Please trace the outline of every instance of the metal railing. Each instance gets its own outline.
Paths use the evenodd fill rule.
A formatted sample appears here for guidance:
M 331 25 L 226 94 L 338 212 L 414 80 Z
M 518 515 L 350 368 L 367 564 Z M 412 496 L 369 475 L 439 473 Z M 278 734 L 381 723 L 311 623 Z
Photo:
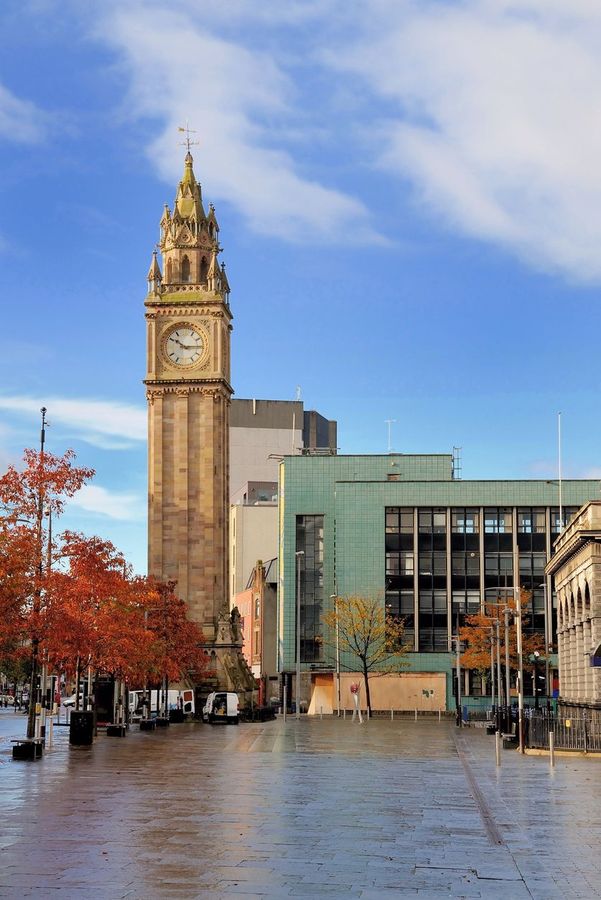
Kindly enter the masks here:
M 549 733 L 553 732 L 554 736 L 555 748 L 585 752 L 601 752 L 601 711 L 595 710 L 579 710 L 575 712 L 560 711 L 556 714 L 550 714 L 545 711 L 533 712 L 525 717 L 525 742 L 528 747 L 544 749 L 549 749 Z

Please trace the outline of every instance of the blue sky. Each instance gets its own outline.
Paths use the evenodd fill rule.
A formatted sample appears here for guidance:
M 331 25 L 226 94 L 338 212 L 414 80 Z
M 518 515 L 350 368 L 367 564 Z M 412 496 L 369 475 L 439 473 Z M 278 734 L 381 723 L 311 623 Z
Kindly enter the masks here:
M 238 397 L 293 399 L 299 384 L 305 404 L 338 421 L 341 452 L 385 452 L 387 445 L 386 419 L 394 419 L 392 445 L 401 452 L 446 452 L 461 445 L 464 478 L 547 477 L 556 474 L 557 412 L 562 411 L 564 475 L 601 478 L 599 446 L 601 231 L 601 5 L 590 0 L 418 0 L 304 0 L 227 0 L 105 0 L 98 4 L 60 0 L 3 0 L 0 11 L 3 52 L 0 61 L 0 263 L 4 276 L 0 368 L 0 460 L 3 468 L 39 439 L 39 406 L 48 406 L 50 450 L 75 449 L 82 464 L 96 468 L 96 480 L 72 503 L 64 524 L 112 538 L 142 571 L 145 564 L 146 433 L 143 379 L 145 278 L 164 202 L 171 204 L 184 163 L 178 125 L 196 128 L 195 170 L 207 202 L 215 202 L 232 292 L 234 389 Z

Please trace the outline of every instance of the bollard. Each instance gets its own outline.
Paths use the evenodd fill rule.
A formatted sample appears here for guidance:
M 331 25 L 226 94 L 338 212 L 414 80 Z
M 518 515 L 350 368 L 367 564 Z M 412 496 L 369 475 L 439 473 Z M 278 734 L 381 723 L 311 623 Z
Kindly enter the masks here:
M 287 708 L 287 687 L 288 686 L 284 685 L 283 698 L 283 721 L 286 722 Z
M 320 719 L 323 719 L 323 708 L 324 707 L 320 706 Z
M 394 711 L 392 707 L 390 711 L 391 717 L 391 721 L 395 720 L 394 719 Z
M 549 735 L 549 756 L 550 766 L 552 769 L 555 765 L 554 739 L 554 732 L 550 730 Z
M 418 715 L 418 711 L 419 710 L 415 709 L 415 721 L 417 721 Z
M 441 721 L 441 711 L 439 708 L 438 713 L 438 718 L 439 724 Z
M 499 767 L 501 766 L 501 733 L 497 730 L 495 733 L 495 746 L 496 766 Z
M 343 719 L 346 719 L 346 708 L 344 708 L 343 713 Z

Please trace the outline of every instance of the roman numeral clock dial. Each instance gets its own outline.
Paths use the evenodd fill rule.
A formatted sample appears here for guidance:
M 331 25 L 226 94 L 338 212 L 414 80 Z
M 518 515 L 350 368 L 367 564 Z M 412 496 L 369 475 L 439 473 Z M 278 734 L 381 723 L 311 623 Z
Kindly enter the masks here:
M 169 332 L 165 342 L 165 353 L 170 363 L 179 367 L 187 367 L 192 366 L 198 362 L 203 354 L 204 350 L 204 342 L 200 333 L 195 329 L 189 326 L 179 326 Z

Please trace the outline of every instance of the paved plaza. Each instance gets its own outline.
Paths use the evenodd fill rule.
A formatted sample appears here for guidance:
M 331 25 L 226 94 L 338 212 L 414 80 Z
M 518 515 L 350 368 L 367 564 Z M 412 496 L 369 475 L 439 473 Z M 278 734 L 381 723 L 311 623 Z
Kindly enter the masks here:
M 559 757 L 552 772 L 546 758 L 504 751 L 501 770 L 495 768 L 494 740 L 475 727 L 459 732 L 451 722 L 423 719 L 373 720 L 361 726 L 348 720 L 304 719 L 235 726 L 175 725 L 163 731 L 141 734 L 135 725 L 124 740 L 100 735 L 92 749 L 69 749 L 65 728 L 55 730 L 55 743 L 39 762 L 12 762 L 9 738 L 24 731 L 26 717 L 4 710 L 0 715 L 0 764 L 2 824 L 0 831 L 0 897 L 121 898 L 318 897 L 397 898 L 593 898 L 601 895 L 601 759 Z

